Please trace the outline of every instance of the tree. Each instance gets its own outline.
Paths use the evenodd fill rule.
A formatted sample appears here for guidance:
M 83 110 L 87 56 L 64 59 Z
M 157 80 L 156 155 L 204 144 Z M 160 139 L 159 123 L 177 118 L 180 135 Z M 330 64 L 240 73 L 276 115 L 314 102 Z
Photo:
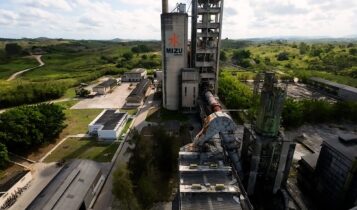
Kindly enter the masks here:
M 44 143 L 51 140 L 61 132 L 64 127 L 65 116 L 63 112 L 63 108 L 61 106 L 52 104 L 40 104 L 33 106 L 25 106 L 12 109 L 0 115 L 0 135 L 1 143 L 5 144 L 10 151 L 25 151 L 30 148 Z
M 9 43 L 5 45 L 5 51 L 8 56 L 20 55 L 22 51 L 22 47 L 16 43 Z
M 133 53 L 129 52 L 127 52 L 123 54 L 123 58 L 127 61 L 131 60 L 133 57 Z
M 322 48 L 315 44 L 311 46 L 310 55 L 315 57 L 319 57 L 322 52 L 323 52 Z
M 6 146 L 4 144 L 0 143 L 0 169 L 1 169 L 5 168 L 8 163 L 9 160 L 8 153 Z
M 233 52 L 233 54 L 232 59 L 237 60 L 247 59 L 250 58 L 251 54 L 252 53 L 248 50 L 237 50 Z
M 309 50 L 310 49 L 309 45 L 305 44 L 307 43 L 301 42 L 299 46 L 299 50 L 301 55 L 302 55 L 306 54 Z
M 224 61 L 223 62 L 227 61 L 227 56 L 225 51 L 221 51 L 220 54 L 220 61 Z
M 144 60 L 145 60 L 149 57 L 145 54 L 144 54 L 140 57 Z
M 277 55 L 277 60 L 280 61 L 289 60 L 289 56 L 288 52 L 282 52 Z
M 77 88 L 75 91 L 77 96 L 82 97 L 87 97 L 90 93 L 90 91 L 84 88 Z
M 349 54 L 355 56 L 357 55 L 357 48 L 353 48 L 349 49 Z
M 166 131 L 162 128 L 156 128 L 153 134 L 157 139 L 156 138 L 157 142 L 155 149 L 155 156 L 156 158 L 155 163 L 157 163 L 158 169 L 167 173 L 171 173 L 173 171 L 176 164 L 175 163 L 176 158 L 172 155 L 174 153 L 172 145 L 175 143 L 173 142 L 175 139 L 167 135 Z
M 232 76 L 228 74 L 222 74 L 219 79 L 219 92 L 218 90 L 219 96 L 224 102 L 227 107 L 234 109 L 243 109 L 250 108 L 252 105 L 253 93 L 251 89 L 246 85 L 240 82 L 235 78 Z
M 128 169 L 127 169 L 126 165 L 120 165 L 115 171 L 113 175 L 113 187 L 112 191 L 115 196 L 120 202 L 120 208 L 118 209 L 129 210 L 133 210 L 140 209 L 137 200 L 133 191 L 133 185 L 130 178 Z
M 132 52 L 137 54 L 141 53 L 145 53 L 153 51 L 153 50 L 146 45 L 140 45 L 133 47 L 131 50 Z
M 245 68 L 250 67 L 251 64 L 250 63 L 251 52 L 248 50 L 237 50 L 233 52 L 232 60 L 233 62 L 234 63 Z

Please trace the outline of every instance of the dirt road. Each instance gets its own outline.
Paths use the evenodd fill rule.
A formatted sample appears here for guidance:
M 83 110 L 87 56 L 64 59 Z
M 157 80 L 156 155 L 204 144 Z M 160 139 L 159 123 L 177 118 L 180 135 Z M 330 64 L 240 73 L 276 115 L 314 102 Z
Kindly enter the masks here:
M 39 66 L 34 67 L 23 70 L 15 73 L 8 78 L 7 81 L 11 81 L 15 79 L 16 79 L 16 77 L 28 71 L 44 66 L 45 64 L 41 59 L 42 55 L 32 55 L 31 57 L 35 58 L 38 61 L 39 65 Z

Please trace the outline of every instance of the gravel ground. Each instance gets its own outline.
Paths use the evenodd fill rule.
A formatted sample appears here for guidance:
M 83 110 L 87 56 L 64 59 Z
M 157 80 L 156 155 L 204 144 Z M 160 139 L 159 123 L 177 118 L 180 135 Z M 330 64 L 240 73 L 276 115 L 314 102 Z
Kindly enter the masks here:
M 135 86 L 132 86 L 131 90 L 129 87 L 130 83 L 122 83 L 121 85 L 116 87 L 112 93 L 107 93 L 109 94 L 96 96 L 93 98 L 85 99 L 74 105 L 71 109 L 95 109 L 116 108 L 121 108 L 124 106 L 126 98 L 127 98 Z
M 316 91 L 312 90 L 305 85 L 305 84 L 298 83 L 296 84 L 289 84 L 288 86 L 287 93 L 288 97 L 290 97 L 296 99 L 310 99 L 327 100 L 333 102 L 337 101 L 336 100 L 332 98 L 322 94 Z

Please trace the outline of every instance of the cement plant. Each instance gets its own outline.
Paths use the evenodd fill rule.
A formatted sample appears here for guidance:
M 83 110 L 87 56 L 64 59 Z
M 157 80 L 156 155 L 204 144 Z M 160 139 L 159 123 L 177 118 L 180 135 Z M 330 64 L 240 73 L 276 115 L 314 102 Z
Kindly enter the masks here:
M 357 210 L 357 39 L 350 38 L 333 40 L 267 39 L 233 40 L 223 37 L 226 11 L 225 0 L 190 0 L 172 7 L 173 2 L 161 0 L 161 41 L 114 40 L 26 39 L 0 39 L 0 196 L 0 209 L 107 210 L 113 209 L 134 210 L 146 209 L 158 210 Z

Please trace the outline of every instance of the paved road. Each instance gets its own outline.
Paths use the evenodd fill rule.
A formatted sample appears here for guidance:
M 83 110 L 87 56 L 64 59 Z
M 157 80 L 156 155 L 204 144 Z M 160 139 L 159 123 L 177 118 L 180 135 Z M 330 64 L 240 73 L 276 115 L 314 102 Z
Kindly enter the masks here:
M 33 57 L 38 61 L 39 65 L 39 66 L 34 67 L 23 70 L 15 73 L 8 78 L 7 81 L 10 81 L 16 79 L 16 77 L 28 71 L 44 66 L 45 64 L 41 59 L 42 55 L 35 55 L 31 56 Z
M 122 144 L 122 146 L 121 150 L 116 160 L 108 178 L 105 183 L 101 192 L 93 208 L 95 210 L 111 210 L 112 208 L 113 197 L 112 192 L 112 184 L 113 186 L 112 177 L 113 173 L 117 167 L 121 164 L 126 163 L 129 161 L 130 156 L 131 155 L 126 153 L 127 148 L 130 146 L 126 139 L 126 141 Z M 153 99 L 154 91 L 150 90 L 149 95 L 144 105 L 141 107 L 139 112 L 133 123 L 133 127 L 140 131 L 146 125 L 145 120 L 149 110 L 154 104 Z

